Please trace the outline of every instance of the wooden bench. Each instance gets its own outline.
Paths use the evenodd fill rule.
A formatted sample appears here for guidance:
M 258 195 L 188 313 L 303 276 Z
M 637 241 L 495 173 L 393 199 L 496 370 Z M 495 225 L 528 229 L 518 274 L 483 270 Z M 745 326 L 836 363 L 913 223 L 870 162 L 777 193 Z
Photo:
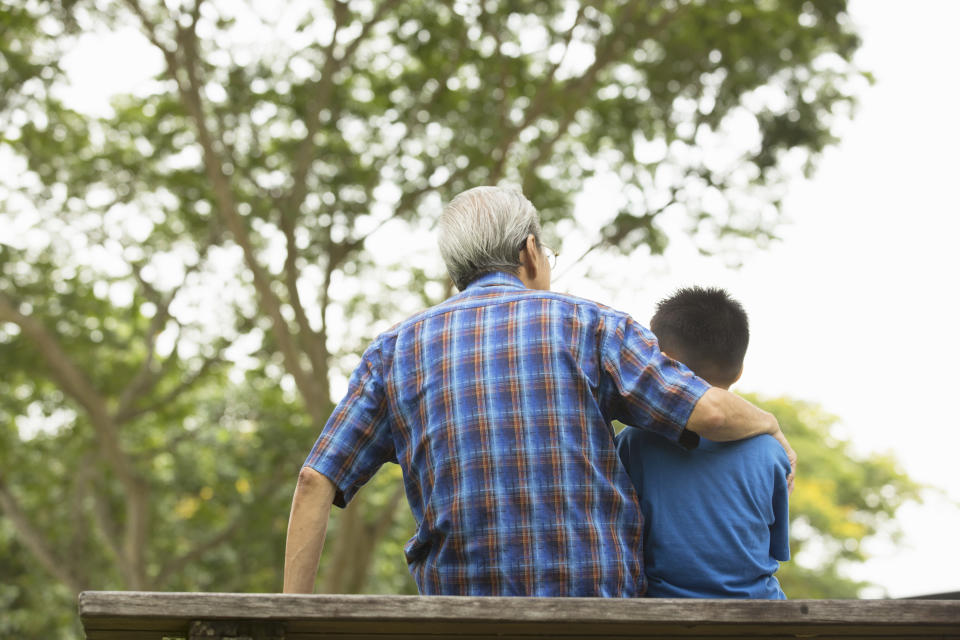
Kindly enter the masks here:
M 513 598 L 203 593 L 104 592 L 88 591 L 79 595 L 80 615 L 88 640 L 298 640 L 338 638 L 363 639 L 460 637 L 469 640 L 496 638 L 502 640 L 554 637 L 570 640 L 581 638 L 742 638 L 850 638 L 865 639 L 960 638 L 960 600 L 805 600 L 777 601 L 556 598 Z

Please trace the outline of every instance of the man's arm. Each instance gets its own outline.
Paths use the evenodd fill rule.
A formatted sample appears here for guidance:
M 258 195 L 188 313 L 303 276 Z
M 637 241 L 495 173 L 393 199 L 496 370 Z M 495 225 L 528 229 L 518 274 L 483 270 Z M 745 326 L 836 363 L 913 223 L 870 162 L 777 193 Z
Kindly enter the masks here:
M 696 403 L 686 426 L 687 429 L 714 441 L 725 441 L 738 440 L 762 434 L 768 434 L 777 439 L 786 452 L 791 464 L 791 472 L 788 478 L 788 488 L 792 492 L 797 465 L 797 456 L 780 429 L 777 419 L 770 413 L 759 408 L 737 395 L 716 387 L 711 387 Z
M 325 476 L 307 466 L 300 471 L 292 504 L 286 540 L 283 593 L 312 593 L 324 542 L 331 508 L 336 491 L 334 484 Z

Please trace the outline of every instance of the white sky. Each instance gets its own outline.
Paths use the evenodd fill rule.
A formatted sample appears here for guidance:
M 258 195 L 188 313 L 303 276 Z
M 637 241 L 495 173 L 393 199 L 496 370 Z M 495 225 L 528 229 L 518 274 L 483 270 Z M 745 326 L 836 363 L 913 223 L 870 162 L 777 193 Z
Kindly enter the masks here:
M 748 253 L 740 271 L 727 270 L 719 260 L 704 259 L 678 239 L 659 266 L 639 263 L 630 271 L 643 278 L 602 299 L 647 322 L 656 301 L 680 285 L 701 284 L 724 286 L 745 305 L 751 317 L 751 344 L 744 376 L 736 389 L 810 400 L 841 418 L 842 433 L 862 452 L 894 451 L 904 470 L 915 480 L 944 489 L 921 506 L 901 509 L 899 521 L 907 535 L 898 548 L 875 544 L 871 561 L 850 574 L 880 584 L 894 597 L 960 589 L 960 563 L 955 552 L 960 523 L 960 476 L 953 465 L 960 445 L 960 420 L 949 405 L 960 359 L 960 341 L 955 327 L 960 256 L 953 242 L 960 233 L 960 212 L 952 183 L 960 173 L 957 71 L 960 45 L 953 32 L 960 21 L 960 1 L 918 0 L 908 4 L 886 0 L 851 0 L 851 14 L 863 38 L 858 64 L 876 74 L 877 84 L 864 93 L 855 119 L 841 127 L 842 142 L 825 155 L 813 180 L 798 184 L 786 201 L 786 215 L 793 221 L 779 230 L 783 240 L 767 250 Z M 159 57 L 135 33 L 90 36 L 84 54 L 64 61 L 76 89 L 72 96 L 89 110 L 106 111 L 108 95 L 129 89 L 159 68 Z M 593 284 L 561 279 L 556 288 L 587 297 L 599 297 Z

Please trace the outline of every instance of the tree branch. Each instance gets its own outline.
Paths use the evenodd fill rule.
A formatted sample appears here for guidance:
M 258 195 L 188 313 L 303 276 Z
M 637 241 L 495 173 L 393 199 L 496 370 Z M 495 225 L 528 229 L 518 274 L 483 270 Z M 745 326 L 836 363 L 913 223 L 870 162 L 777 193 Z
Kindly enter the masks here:
M 406 494 L 402 480 L 398 483 L 379 516 L 369 527 L 371 539 L 375 544 L 386 535 L 395 520 L 397 510 Z
M 228 523 L 222 527 L 220 531 L 193 547 L 190 551 L 166 563 L 164 567 L 153 580 L 154 584 L 161 588 L 175 575 L 208 552 L 216 548 L 228 540 L 242 527 L 247 524 L 250 513 L 249 508 L 239 508 Z M 261 503 L 272 494 L 278 492 L 284 485 L 278 482 L 281 475 L 279 472 L 262 485 L 262 490 L 255 492 L 252 503 L 257 504 Z M 287 475 L 285 470 L 282 475 Z
M 75 469 L 71 478 L 72 491 L 69 500 L 69 521 L 73 523 L 84 522 L 84 507 L 87 496 L 91 494 L 89 490 L 91 477 L 95 470 L 95 466 L 89 464 L 82 457 L 80 463 Z M 74 526 L 74 534 L 69 541 L 69 545 L 66 551 L 69 558 L 79 558 L 83 556 L 88 538 L 88 528 L 80 526 Z
M 508 158 L 510 149 L 521 132 L 536 121 L 546 110 L 552 96 L 556 74 L 566 57 L 575 29 L 580 25 L 587 4 L 581 4 L 573 24 L 564 35 L 564 52 L 559 60 L 552 65 L 542 81 L 537 88 L 532 101 L 522 122 L 515 127 L 505 128 L 506 134 L 501 141 L 499 147 L 493 152 L 493 156 L 496 160 L 491 172 L 491 183 L 496 183 L 502 175 Z
M 173 53 L 158 40 L 156 24 L 147 16 L 137 0 L 123 0 L 136 15 L 139 19 L 143 28 L 143 32 L 150 42 L 160 50 L 166 56 Z
M 138 269 L 134 269 L 134 274 L 144 291 L 147 298 L 156 305 L 157 309 L 144 337 L 147 354 L 139 369 L 130 382 L 123 390 L 117 404 L 116 415 L 127 413 L 134 402 L 156 383 L 157 376 L 152 371 L 155 358 L 155 345 L 156 337 L 164 327 L 170 316 L 169 308 L 180 287 L 176 288 L 165 300 L 143 277 Z
M 337 536 L 332 545 L 330 562 L 326 569 L 322 590 L 326 593 L 359 593 L 369 578 L 369 570 L 374 550 L 380 539 L 388 532 L 404 494 L 402 482 L 398 481 L 398 485 L 379 514 L 373 522 L 367 522 L 364 516 L 369 512 L 367 498 L 362 494 L 355 497 L 347 509 L 338 514 Z
M 300 352 L 281 311 L 281 301 L 271 288 L 271 278 L 259 263 L 244 221 L 239 213 L 234 195 L 215 142 L 207 125 L 197 69 L 197 43 L 194 29 L 177 26 L 178 47 L 176 52 L 161 48 L 166 61 L 169 75 L 177 84 L 181 98 L 194 125 L 203 156 L 204 171 L 212 186 L 219 214 L 236 242 L 243 252 L 245 262 L 253 276 L 254 286 L 268 315 L 287 370 L 294 378 L 314 423 L 320 425 L 325 422 L 327 403 L 320 401 L 327 391 L 319 388 L 312 373 L 305 371 L 300 360 Z M 155 33 L 150 40 L 157 44 L 154 27 L 146 19 L 134 0 L 127 0 L 144 22 L 144 28 Z
M 327 283 L 333 270 L 345 261 L 355 251 L 362 247 L 365 241 L 385 226 L 390 221 L 403 216 L 403 214 L 412 210 L 418 200 L 426 193 L 440 189 L 454 181 L 465 173 L 467 169 L 458 169 L 452 172 L 442 184 L 435 186 L 431 186 L 428 181 L 421 186 L 406 192 L 400 198 L 391 215 L 381 221 L 371 230 L 363 235 L 338 243 L 331 243 L 328 253 L 329 257 L 327 272 Z
M 615 29 L 605 40 L 602 46 L 597 46 L 594 61 L 588 69 L 581 75 L 567 83 L 564 93 L 572 93 L 578 97 L 572 104 L 581 104 L 583 97 L 594 90 L 601 71 L 614 61 L 623 36 L 622 25 L 633 24 L 636 19 L 635 13 L 638 8 L 638 2 L 627 5 L 626 15 L 617 19 L 621 29 Z M 529 188 L 536 167 L 549 158 L 554 146 L 566 132 L 579 111 L 579 108 L 573 108 L 566 112 L 553 135 L 544 137 L 541 141 L 526 170 L 523 189 Z M 684 10 L 682 6 L 675 11 L 666 15 L 652 27 L 646 37 L 653 37 L 657 35 Z
M 222 350 L 212 356 L 205 359 L 201 366 L 191 374 L 184 377 L 178 385 L 155 402 L 147 406 L 139 408 L 129 406 L 126 412 L 116 414 L 116 421 L 121 424 L 126 423 L 145 414 L 156 411 L 163 407 L 168 406 L 173 402 L 183 393 L 193 386 L 213 365 L 223 361 Z
M 203 105 L 195 66 L 196 60 L 195 37 L 187 36 L 185 46 L 187 83 L 181 83 L 181 94 L 196 126 L 199 141 L 204 152 L 204 164 L 218 201 L 218 208 L 235 240 L 243 252 L 246 264 L 252 273 L 255 287 L 271 320 L 273 330 L 287 369 L 291 374 L 300 390 L 309 413 L 316 424 L 321 425 L 326 421 L 326 403 L 319 400 L 326 392 L 318 387 L 312 374 L 304 370 L 300 360 L 300 352 L 281 311 L 281 302 L 270 286 L 270 278 L 258 261 L 244 222 L 238 211 L 231 187 L 205 121 Z
M 187 277 L 198 269 L 212 243 L 212 237 L 200 249 L 200 257 L 197 262 L 185 268 L 184 279 L 165 297 L 144 279 L 141 270 L 134 268 L 133 273 L 144 292 L 145 297 L 156 305 L 157 310 L 144 337 L 147 354 L 137 373 L 121 394 L 115 413 L 115 420 L 119 423 L 125 422 L 133 411 L 134 403 L 157 385 L 163 373 L 154 373 L 153 366 L 156 356 L 155 348 L 156 338 L 171 317 L 170 307 L 176 297 L 186 283 Z M 172 353 L 176 353 L 176 346 Z
M 91 419 L 98 437 L 102 452 L 121 477 L 130 478 L 135 474 L 118 443 L 118 431 L 107 409 L 107 403 L 44 325 L 34 318 L 21 313 L 4 293 L 0 293 L 0 319 L 12 322 L 20 327 L 24 334 L 37 349 L 47 365 L 48 372 L 61 389 L 84 409 Z
M 605 230 L 601 230 L 601 238 L 589 247 L 578 257 L 573 262 L 569 263 L 562 273 L 558 274 L 556 278 L 558 280 L 572 270 L 572 268 L 582 261 L 591 253 L 607 244 L 611 244 L 611 238 L 607 237 Z M 670 200 L 666 203 L 652 212 L 648 212 L 645 216 L 651 219 L 662 213 L 669 207 L 678 202 L 676 198 L 676 189 L 673 189 Z
M 293 309 L 299 330 L 298 336 L 310 361 L 314 376 L 326 379 L 328 364 L 328 354 L 325 340 L 313 330 L 306 313 L 299 294 L 299 270 L 297 264 L 298 252 L 292 215 L 281 213 L 280 226 L 286 241 L 286 256 L 284 264 L 285 279 L 291 305 Z M 318 390 L 328 388 L 326 384 L 315 385 Z M 328 398 L 322 396 L 321 402 L 328 403 Z
M 13 526 L 20 541 L 46 571 L 73 591 L 78 593 L 85 585 L 73 573 L 63 558 L 58 557 L 54 550 L 47 544 L 46 539 L 41 532 L 37 530 L 6 485 L 0 470 L 0 507 Z
M 337 36 L 348 14 L 346 2 L 334 0 L 334 32 L 330 43 L 326 48 L 324 64 L 316 91 L 307 106 L 305 121 L 306 133 L 298 146 L 294 156 L 292 176 L 293 184 L 285 200 L 285 209 L 288 214 L 294 215 L 298 213 L 306 194 L 306 179 L 314 158 L 316 145 L 314 139 L 319 123 L 319 116 L 324 106 L 328 105 L 333 88 L 336 72 L 349 62 L 362 42 L 366 39 L 373 28 L 391 8 L 399 4 L 400 0 L 384 0 L 378 4 L 371 18 L 364 23 L 358 36 L 351 41 L 340 58 L 334 55 Z
M 106 549 L 114 559 L 118 567 L 122 567 L 124 560 L 120 529 L 114 516 L 111 512 L 102 492 L 94 490 L 92 493 L 96 528 L 104 540 Z
M 43 324 L 15 308 L 5 294 L 0 293 L 0 319 L 14 322 L 37 349 L 46 363 L 49 374 L 62 390 L 84 408 L 94 429 L 101 455 L 117 474 L 125 492 L 127 515 L 123 570 L 128 580 L 128 587 L 135 589 L 142 587 L 145 542 L 148 531 L 149 507 L 147 486 L 134 468 L 129 457 L 120 445 L 118 425 L 108 411 L 106 402 Z
M 219 532 L 213 536 L 195 546 L 187 553 L 173 560 L 166 563 L 163 570 L 151 581 L 161 589 L 175 575 L 208 552 L 226 542 L 239 529 L 246 524 L 250 513 L 243 511 L 236 514 L 232 521 Z
M 200 15 L 201 5 L 203 4 L 203 0 L 195 0 L 192 8 L 190 13 L 192 21 L 191 23 L 194 29 L 199 19 Z

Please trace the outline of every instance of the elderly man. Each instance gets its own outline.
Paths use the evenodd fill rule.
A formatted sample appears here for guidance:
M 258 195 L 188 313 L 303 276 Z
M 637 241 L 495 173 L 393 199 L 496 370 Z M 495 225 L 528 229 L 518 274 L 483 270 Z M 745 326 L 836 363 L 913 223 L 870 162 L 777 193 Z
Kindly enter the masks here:
M 371 344 L 350 379 L 347 394 L 335 409 L 302 468 L 293 500 L 287 536 L 284 592 L 312 592 L 332 503 L 343 507 L 384 462 L 397 462 L 402 468 L 406 494 L 418 527 L 404 548 L 410 570 L 422 594 L 633 597 L 645 593 L 641 516 L 636 495 L 618 460 L 611 421 L 616 420 L 658 433 L 687 447 L 696 447 L 699 433 L 714 441 L 735 440 L 763 433 L 773 434 L 796 461 L 773 416 L 725 390 L 715 388 L 660 352 L 655 337 L 625 314 L 589 301 L 549 292 L 551 267 L 534 206 L 517 190 L 482 186 L 459 194 L 445 207 L 440 222 L 439 250 L 460 293 L 390 329 Z

